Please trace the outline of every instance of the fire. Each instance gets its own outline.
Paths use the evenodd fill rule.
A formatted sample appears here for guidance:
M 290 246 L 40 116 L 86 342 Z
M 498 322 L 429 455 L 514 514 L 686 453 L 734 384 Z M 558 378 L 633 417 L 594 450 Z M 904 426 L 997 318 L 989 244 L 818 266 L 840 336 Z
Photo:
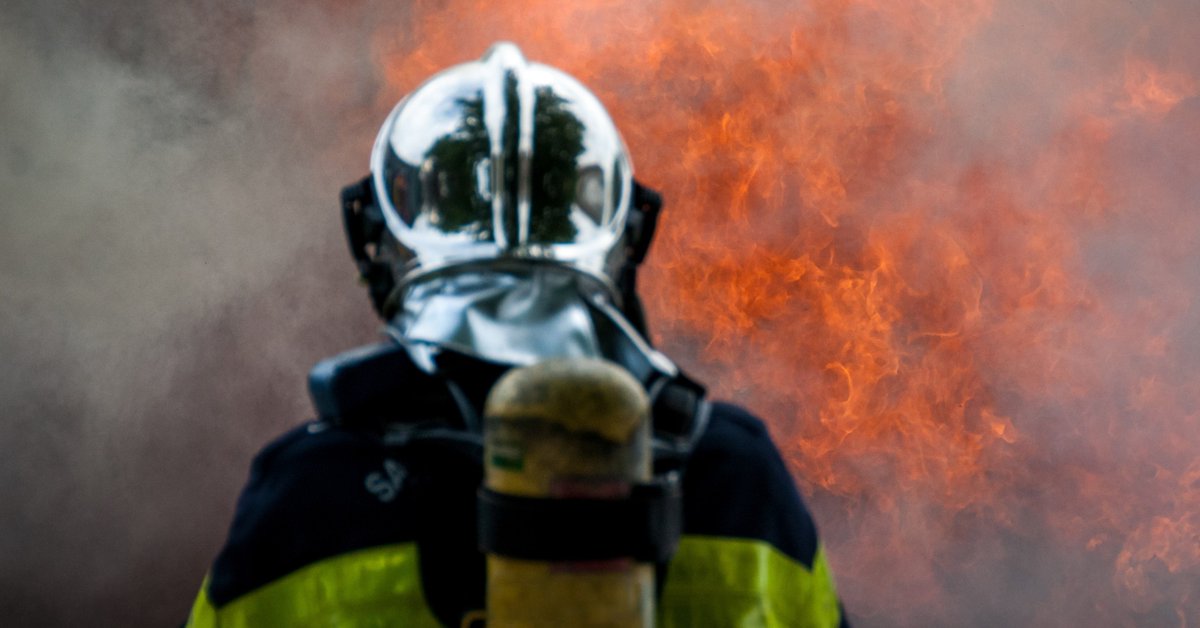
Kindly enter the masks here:
M 598 92 L 624 131 L 642 179 L 667 193 L 668 209 L 644 284 L 658 344 L 706 379 L 718 395 L 742 401 L 765 417 L 810 500 L 827 543 L 847 606 L 863 625 L 1194 625 L 1200 621 L 1200 346 L 1196 297 L 1200 144 L 1200 29 L 1183 1 L 1146 7 L 1112 0 L 1055 2 L 817 0 L 797 4 L 603 1 L 576 4 L 534 0 L 500 11 L 487 2 L 413 2 L 402 22 L 380 30 L 374 43 L 388 87 L 385 106 L 442 67 L 477 56 L 492 40 L 513 39 L 531 57 L 567 69 Z
M 1119 105 L 1123 110 L 1144 115 L 1164 116 L 1183 100 L 1195 96 L 1197 92 L 1197 82 L 1195 78 L 1179 72 L 1162 72 L 1144 59 L 1131 59 L 1126 65 L 1125 80 L 1126 99 Z

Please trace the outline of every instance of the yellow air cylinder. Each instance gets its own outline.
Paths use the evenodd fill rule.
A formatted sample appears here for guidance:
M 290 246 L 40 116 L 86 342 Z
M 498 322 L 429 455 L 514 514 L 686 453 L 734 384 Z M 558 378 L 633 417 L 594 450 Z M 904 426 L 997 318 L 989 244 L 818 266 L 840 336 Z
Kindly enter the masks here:
M 508 372 L 494 387 L 485 406 L 485 486 L 496 493 L 517 497 L 563 499 L 621 499 L 628 496 L 634 484 L 651 479 L 649 402 L 640 384 L 625 370 L 612 363 L 594 359 L 552 360 Z M 487 624 L 490 628 L 581 627 L 650 627 L 654 617 L 654 566 L 625 557 L 588 561 L 538 561 L 513 558 L 492 553 L 488 555 Z

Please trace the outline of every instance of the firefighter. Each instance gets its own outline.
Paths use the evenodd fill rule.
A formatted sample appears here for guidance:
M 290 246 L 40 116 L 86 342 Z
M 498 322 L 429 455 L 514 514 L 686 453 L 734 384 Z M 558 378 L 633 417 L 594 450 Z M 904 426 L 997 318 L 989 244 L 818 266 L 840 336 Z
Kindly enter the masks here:
M 309 376 L 318 418 L 283 435 L 256 455 L 227 540 L 194 601 L 188 626 L 216 626 L 365 625 L 460 626 L 484 616 L 485 566 L 477 523 L 483 464 L 480 433 L 486 394 L 507 370 L 556 358 L 602 358 L 619 365 L 644 387 L 652 409 L 655 472 L 677 478 L 682 489 L 681 536 L 657 539 L 657 626 L 838 626 L 846 623 L 814 524 L 762 422 L 738 406 L 706 400 L 703 388 L 650 345 L 636 290 L 636 269 L 646 254 L 661 205 L 657 194 L 635 181 L 624 142 L 599 100 L 575 79 L 549 66 L 527 62 L 516 45 L 500 43 L 481 59 L 440 72 L 395 106 L 374 144 L 368 178 L 343 190 L 342 206 L 350 247 L 375 308 L 385 321 L 386 341 L 320 362 Z

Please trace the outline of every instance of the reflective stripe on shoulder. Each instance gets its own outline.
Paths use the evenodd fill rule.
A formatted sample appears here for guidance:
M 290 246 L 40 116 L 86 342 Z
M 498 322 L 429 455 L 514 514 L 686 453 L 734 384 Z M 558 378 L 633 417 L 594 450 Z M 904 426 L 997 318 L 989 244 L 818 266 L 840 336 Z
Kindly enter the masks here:
M 818 547 L 811 570 L 765 542 L 750 539 L 684 536 L 670 565 L 660 606 L 658 626 L 662 628 L 683 627 L 837 627 L 840 621 L 839 605 L 833 580 L 822 549 Z
M 389 626 L 434 627 L 440 626 L 427 605 L 422 591 L 417 551 L 415 543 L 404 543 L 367 549 L 337 556 L 307 566 L 238 598 L 219 608 L 214 607 L 208 597 L 206 580 L 194 604 L 187 624 L 188 628 L 244 628 L 267 626 L 342 626 L 360 628 Z

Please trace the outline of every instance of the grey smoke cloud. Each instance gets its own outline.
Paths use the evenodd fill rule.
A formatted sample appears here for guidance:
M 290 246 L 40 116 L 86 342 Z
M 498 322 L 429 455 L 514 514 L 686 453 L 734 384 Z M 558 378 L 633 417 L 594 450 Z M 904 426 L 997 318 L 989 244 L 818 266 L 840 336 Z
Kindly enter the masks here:
M 374 130 L 376 78 L 353 10 L 331 15 L 316 8 L 247 3 L 28 3 L 6 3 L 0 11 L 0 191 L 0 408 L 0 504 L 0 603 L 7 625 L 169 625 L 182 620 L 227 527 L 251 455 L 271 435 L 309 415 L 303 379 L 309 365 L 322 356 L 371 339 L 376 327 L 342 250 L 336 189 L 366 171 L 363 150 Z

